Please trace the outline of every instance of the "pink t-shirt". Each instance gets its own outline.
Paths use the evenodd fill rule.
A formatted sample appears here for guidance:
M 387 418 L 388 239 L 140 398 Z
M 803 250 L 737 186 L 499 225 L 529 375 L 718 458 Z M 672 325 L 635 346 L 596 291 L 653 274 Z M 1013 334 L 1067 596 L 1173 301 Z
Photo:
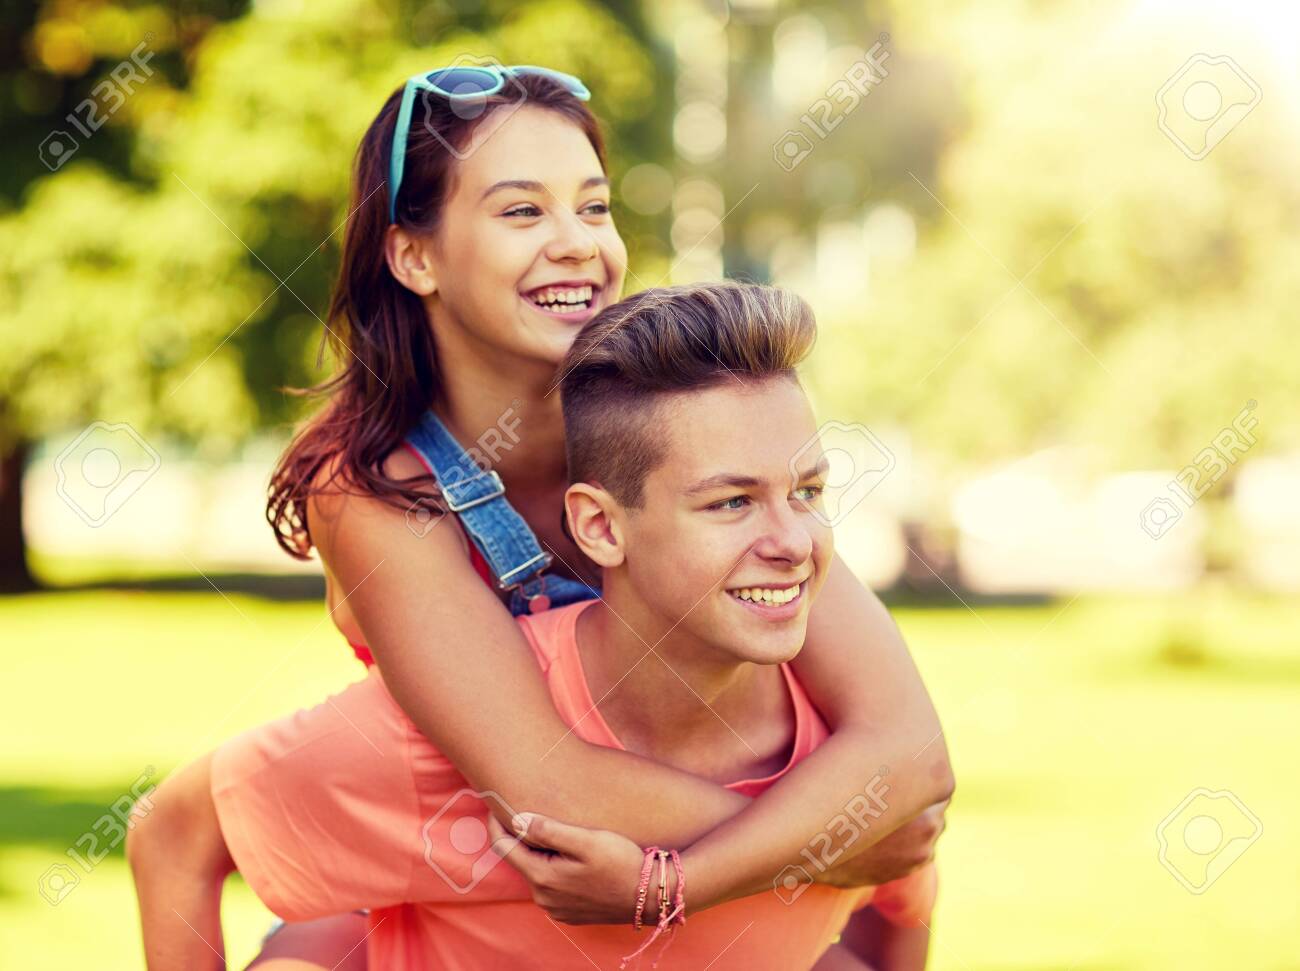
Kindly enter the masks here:
M 526 882 L 485 845 L 486 800 L 500 800 L 494 793 L 477 793 L 404 715 L 372 667 L 369 677 L 317 707 L 248 732 L 219 749 L 213 764 L 213 793 L 228 846 L 246 880 L 268 905 L 286 919 L 303 920 L 362 907 L 370 907 L 369 966 L 384 969 L 598 968 L 615 968 L 647 939 L 624 926 L 558 924 L 532 902 Z M 677 928 L 660 968 L 739 968 L 781 971 L 811 967 L 843 926 L 853 909 L 871 899 L 871 889 L 848 891 L 796 882 L 703 911 L 689 912 L 687 924 Z M 592 702 L 577 649 L 574 625 L 586 602 L 518 619 L 540 665 L 558 712 L 579 738 L 613 748 L 623 748 Z M 824 741 L 829 732 L 789 667 L 782 666 L 795 714 L 794 748 L 788 765 L 769 777 L 734 782 L 727 788 L 757 796 Z M 928 918 L 934 891 L 933 869 L 928 867 L 908 879 L 880 888 L 882 911 L 901 924 Z

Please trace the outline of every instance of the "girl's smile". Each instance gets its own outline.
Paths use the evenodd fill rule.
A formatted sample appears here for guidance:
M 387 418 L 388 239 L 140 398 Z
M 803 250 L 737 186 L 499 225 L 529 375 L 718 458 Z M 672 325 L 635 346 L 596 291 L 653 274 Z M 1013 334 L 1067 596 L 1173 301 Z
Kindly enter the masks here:
M 521 298 L 528 304 L 530 309 L 547 317 L 560 320 L 580 326 L 595 316 L 609 302 L 605 298 L 605 287 L 591 278 L 557 280 L 521 292 Z

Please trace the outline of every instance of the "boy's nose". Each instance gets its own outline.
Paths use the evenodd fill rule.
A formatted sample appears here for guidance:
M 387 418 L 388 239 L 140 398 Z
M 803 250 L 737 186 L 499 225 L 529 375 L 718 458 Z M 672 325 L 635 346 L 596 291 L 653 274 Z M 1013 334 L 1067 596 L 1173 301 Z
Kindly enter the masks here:
M 755 545 L 754 551 L 765 559 L 785 561 L 791 564 L 803 563 L 811 556 L 813 549 L 813 537 L 801 518 L 789 510 L 776 510 L 771 517 L 768 527 Z

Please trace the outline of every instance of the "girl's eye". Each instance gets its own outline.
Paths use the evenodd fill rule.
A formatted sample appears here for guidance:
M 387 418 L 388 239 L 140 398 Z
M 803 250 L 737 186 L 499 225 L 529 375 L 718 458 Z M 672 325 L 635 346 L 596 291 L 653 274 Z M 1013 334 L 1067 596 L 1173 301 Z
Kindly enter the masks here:
M 582 211 L 585 214 L 601 215 L 608 214 L 610 210 L 609 204 L 604 202 L 595 202 L 585 207 Z
M 518 216 L 530 218 L 534 218 L 541 215 L 541 210 L 537 206 L 530 204 L 523 204 L 512 208 L 504 212 L 502 216 Z
M 806 486 L 797 488 L 794 493 L 795 497 L 801 501 L 807 503 L 815 502 L 824 493 L 824 487 L 818 485 L 816 486 Z
M 744 496 L 735 496 L 710 505 L 708 508 L 712 510 L 727 511 L 734 511 L 739 510 L 749 503 L 748 497 Z

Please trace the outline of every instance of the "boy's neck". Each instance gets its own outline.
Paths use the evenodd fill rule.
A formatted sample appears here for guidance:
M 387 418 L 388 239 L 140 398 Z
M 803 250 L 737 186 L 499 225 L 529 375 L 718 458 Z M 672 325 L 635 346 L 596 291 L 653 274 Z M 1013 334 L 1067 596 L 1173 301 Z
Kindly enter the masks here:
M 723 783 L 769 775 L 787 763 L 794 737 L 793 706 L 780 667 L 728 659 L 677 626 L 621 595 L 616 582 L 600 602 L 583 611 L 578 620 L 577 644 L 592 700 L 611 729 L 627 750 Z

